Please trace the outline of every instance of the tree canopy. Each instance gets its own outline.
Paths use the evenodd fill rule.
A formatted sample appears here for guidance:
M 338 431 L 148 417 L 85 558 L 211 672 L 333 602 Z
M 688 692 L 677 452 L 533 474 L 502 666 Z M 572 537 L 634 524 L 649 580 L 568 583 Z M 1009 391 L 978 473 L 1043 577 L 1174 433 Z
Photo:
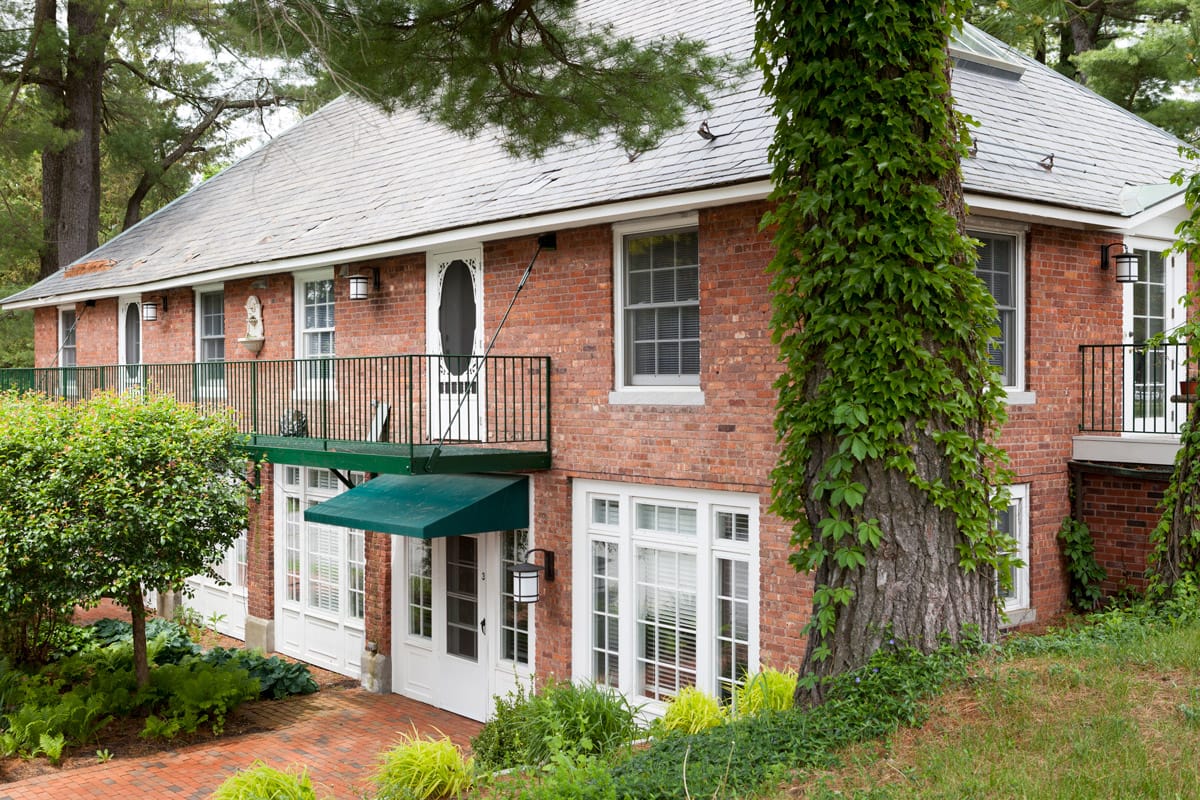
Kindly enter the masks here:
M 134 623 L 135 665 L 143 684 L 147 675 L 143 592 L 148 589 L 177 590 L 190 575 L 209 574 L 247 524 L 246 464 L 234 423 L 228 416 L 204 414 L 167 396 L 102 393 L 74 406 L 33 395 L 5 395 L 0 403 L 0 529 L 0 606 L 9 620 L 57 618 L 77 604 L 87 604 L 107 596 L 130 608 Z
M 689 107 L 708 108 L 707 93 L 739 68 L 729 60 L 706 53 L 704 43 L 678 36 L 639 41 L 616 34 L 610 25 L 588 22 L 578 13 L 575 0 L 327 0 L 282 0 L 278 3 L 246 0 L 234 5 L 236 19 L 280 55 L 303 60 L 314 74 L 323 75 L 340 87 L 386 107 L 410 107 L 451 130 L 470 136 L 492 129 L 510 152 L 536 156 L 573 137 L 592 139 L 613 132 L 630 154 L 644 151 L 680 125 Z
M 1200 135 L 1200 12 L 1199 0 L 1107 0 L 1103 2 L 1074 2 L 1070 0 L 976 0 L 971 18 L 987 31 L 1079 81 L 1116 104 L 1185 139 L 1194 140 Z

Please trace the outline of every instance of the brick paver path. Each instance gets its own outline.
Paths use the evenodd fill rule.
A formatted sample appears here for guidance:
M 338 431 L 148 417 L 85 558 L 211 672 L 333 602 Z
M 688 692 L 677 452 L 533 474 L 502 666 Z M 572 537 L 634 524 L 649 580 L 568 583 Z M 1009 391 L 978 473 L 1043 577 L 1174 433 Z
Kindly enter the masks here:
M 0 785 L 0 800 L 90 800 L 94 798 L 203 800 L 231 774 L 259 759 L 280 770 L 296 764 L 306 767 L 320 797 L 352 800 L 371 795 L 370 777 L 380 755 L 396 742 L 401 732 L 444 733 L 464 748 L 480 724 L 397 695 L 373 695 L 359 689 L 336 689 L 282 702 L 260 702 L 243 711 L 271 730 L 155 754 L 142 760 L 120 760 Z

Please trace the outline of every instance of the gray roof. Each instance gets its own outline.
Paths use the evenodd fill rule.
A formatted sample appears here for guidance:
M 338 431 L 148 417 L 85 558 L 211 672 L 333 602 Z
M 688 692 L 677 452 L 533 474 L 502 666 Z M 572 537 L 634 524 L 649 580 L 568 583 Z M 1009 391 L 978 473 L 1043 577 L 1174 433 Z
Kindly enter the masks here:
M 174 280 L 203 284 L 206 273 L 400 240 L 429 233 L 569 209 L 762 180 L 770 175 L 767 150 L 774 128 L 768 104 L 759 91 L 760 77 L 752 70 L 738 85 L 714 97 L 712 113 L 695 113 L 681 131 L 632 160 L 610 140 L 560 147 L 539 160 L 513 160 L 486 133 L 472 141 L 452 134 L 403 109 L 391 115 L 350 96 L 337 99 L 244 158 L 80 260 L 112 262 L 104 269 L 61 271 L 4 302 L 52 301 L 57 296 Z M 1159 187 L 1182 165 L 1177 140 L 1028 58 L 1009 53 L 1025 70 L 1020 74 L 964 62 L 955 72 L 953 89 L 959 108 L 978 121 L 976 154 L 963 164 L 967 191 L 1124 216 L 1137 211 L 1148 196 L 1161 201 L 1164 192 L 1129 187 Z M 692 0 L 648 4 L 640 0 L 586 0 L 581 5 L 590 17 L 617 21 L 621 29 L 644 37 L 684 30 L 721 52 L 751 54 L 754 23 L 751 1 L 737 0 L 738 5 Z M 695 133 L 704 118 L 718 138 L 709 142 Z M 1053 153 L 1052 169 L 1038 163 Z

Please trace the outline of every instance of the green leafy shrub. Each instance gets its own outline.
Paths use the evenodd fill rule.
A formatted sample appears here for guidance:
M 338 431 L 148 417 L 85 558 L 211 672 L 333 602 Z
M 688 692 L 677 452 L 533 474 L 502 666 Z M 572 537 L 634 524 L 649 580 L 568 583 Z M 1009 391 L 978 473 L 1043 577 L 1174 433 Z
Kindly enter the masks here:
M 146 629 L 148 660 L 152 663 L 161 664 L 178 664 L 186 657 L 199 654 L 201 649 L 191 638 L 184 626 L 176 622 L 157 617 L 153 617 L 147 620 Z M 119 643 L 132 643 L 132 625 L 128 622 L 110 618 L 104 618 L 90 625 L 92 639 L 98 646 L 106 648 Z
M 726 712 L 717 699 L 694 687 L 686 687 L 671 699 L 662 718 L 656 722 L 656 730 L 669 734 L 674 733 L 695 734 L 726 722 Z
M 565 681 L 548 683 L 528 700 L 525 713 L 524 765 L 538 765 L 547 762 L 554 753 L 561 752 L 574 755 L 603 755 L 631 742 L 638 736 L 637 711 L 623 695 L 591 683 L 577 684 Z
M 525 750 L 524 715 L 528 701 L 525 685 L 518 683 L 516 689 L 503 696 L 494 696 L 494 709 L 491 717 L 470 742 L 476 763 L 481 770 L 496 771 L 521 766 Z
M 794 703 L 794 697 L 797 681 L 797 675 L 794 671 L 784 672 L 767 667 L 749 678 L 735 690 L 734 709 L 739 716 L 748 716 L 760 713 L 765 710 L 782 711 L 790 709 Z
M 616 798 L 610 764 L 605 759 L 589 756 L 569 756 L 563 753 L 554 754 L 546 766 L 526 782 L 510 781 L 498 782 L 492 787 L 490 796 L 499 800 L 595 800 Z
M 151 685 L 158 696 L 165 702 L 163 717 L 178 722 L 183 732 L 193 732 L 204 722 L 210 722 L 214 733 L 221 734 L 227 714 L 243 702 L 257 698 L 259 694 L 259 683 L 244 670 L 234 665 L 214 665 L 194 657 L 178 665 L 170 664 L 162 665 L 151 671 Z
M 1093 611 L 1098 607 L 1103 599 L 1101 584 L 1107 576 L 1106 570 L 1096 561 L 1093 539 L 1086 524 L 1081 521 L 1068 517 L 1063 522 L 1057 535 L 1063 546 L 1063 553 L 1066 563 L 1069 579 L 1069 597 L 1073 606 L 1080 611 Z
M 261 761 L 257 761 L 250 767 L 239 771 L 226 780 L 209 796 L 209 800 L 317 800 L 317 796 L 306 770 L 283 771 L 270 767 Z
M 459 794 L 471 787 L 473 780 L 472 761 L 464 759 L 461 752 L 448 737 L 433 739 L 421 739 L 414 730 L 412 735 L 403 735 L 403 742 L 383 755 L 383 762 L 373 778 L 377 786 L 376 800 L 430 800 Z
M 230 664 L 245 670 L 260 683 L 260 696 L 269 699 L 281 699 L 288 696 L 315 693 L 319 688 L 306 664 L 286 661 L 276 656 L 265 657 L 260 651 L 214 647 L 202 655 L 203 660 L 215 665 Z

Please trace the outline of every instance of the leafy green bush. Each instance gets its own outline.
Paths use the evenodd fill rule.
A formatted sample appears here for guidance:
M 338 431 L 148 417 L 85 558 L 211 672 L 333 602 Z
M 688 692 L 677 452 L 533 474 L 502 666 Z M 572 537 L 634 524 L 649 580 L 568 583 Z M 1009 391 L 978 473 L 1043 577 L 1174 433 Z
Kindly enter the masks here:
M 779 711 L 789 710 L 793 705 L 797 679 L 797 675 L 794 671 L 784 672 L 767 667 L 751 677 L 735 690 L 734 709 L 739 716 L 750 716 L 766 710 Z
M 377 786 L 376 800 L 430 800 L 459 794 L 471 787 L 473 780 L 472 762 L 463 758 L 462 754 L 449 738 L 421 739 L 414 730 L 412 735 L 403 734 L 403 743 L 384 754 L 382 764 L 373 778 Z
M 539 800 L 562 797 L 578 800 L 613 800 L 617 798 L 655 798 L 659 800 L 748 796 L 781 779 L 791 770 L 833 764 L 836 750 L 848 744 L 881 736 L 901 726 L 922 722 L 927 711 L 924 699 L 937 692 L 945 681 L 963 678 L 975 652 L 972 646 L 960 650 L 946 644 L 929 656 L 894 644 L 876 654 L 864 668 L 834 678 L 826 685 L 826 703 L 811 710 L 764 711 L 693 735 L 678 735 L 654 740 L 647 749 L 633 751 L 629 757 L 605 769 L 590 767 L 586 759 L 558 757 L 529 783 L 497 786 L 497 797 Z
M 487 771 L 496 771 L 521 766 L 525 748 L 524 715 L 528 701 L 525 685 L 518 683 L 516 689 L 503 696 L 494 696 L 494 709 L 491 717 L 470 742 L 472 752 L 479 769 Z
M 623 695 L 592 683 L 578 684 L 564 681 L 548 683 L 529 699 L 524 715 L 526 731 L 523 764 L 532 766 L 546 763 L 554 753 L 561 752 L 573 755 L 603 755 L 631 742 L 638 736 L 637 711 Z
M 318 800 L 307 771 L 303 770 L 285 772 L 268 766 L 263 761 L 257 761 L 250 767 L 239 771 L 226 780 L 209 796 L 209 800 Z
M 151 617 L 146 624 L 146 632 L 149 661 L 158 664 L 179 664 L 184 658 L 200 653 L 200 647 L 192 641 L 185 627 L 175 622 L 157 617 Z M 92 640 L 99 646 L 105 648 L 118 643 L 132 643 L 132 625 L 128 622 L 110 618 L 106 618 L 97 621 L 90 626 Z
M 727 715 L 717 698 L 707 694 L 695 687 L 686 687 L 670 700 L 663 716 L 655 725 L 655 729 L 667 734 L 675 733 L 694 734 L 724 723 Z
M 164 664 L 151 671 L 151 687 L 164 702 L 163 715 L 167 720 L 178 722 L 183 732 L 193 732 L 204 722 L 210 722 L 214 733 L 221 734 L 228 713 L 242 703 L 257 698 L 259 694 L 259 682 L 237 665 L 214 665 L 194 657 L 179 664 Z
M 1067 516 L 1063 522 L 1057 535 L 1063 546 L 1063 554 L 1066 562 L 1069 579 L 1069 597 L 1072 604 L 1076 609 L 1084 612 L 1095 610 L 1100 604 L 1103 598 L 1101 585 L 1107 574 L 1105 570 L 1096 560 L 1093 539 L 1086 524 Z
M 317 691 L 319 687 L 305 664 L 286 661 L 276 656 L 266 657 L 260 651 L 214 647 L 202 655 L 203 660 L 216 665 L 231 664 L 245 670 L 260 682 L 260 697 L 278 700 L 288 696 L 309 694 Z
M 568 681 L 550 681 L 534 693 L 527 693 L 522 685 L 504 698 L 495 698 L 495 714 L 472 741 L 472 749 L 482 769 L 496 770 L 520 766 L 536 766 L 546 763 L 556 752 L 571 755 L 604 755 L 637 738 L 640 731 L 637 722 L 637 711 L 623 695 L 592 684 L 575 685 Z

